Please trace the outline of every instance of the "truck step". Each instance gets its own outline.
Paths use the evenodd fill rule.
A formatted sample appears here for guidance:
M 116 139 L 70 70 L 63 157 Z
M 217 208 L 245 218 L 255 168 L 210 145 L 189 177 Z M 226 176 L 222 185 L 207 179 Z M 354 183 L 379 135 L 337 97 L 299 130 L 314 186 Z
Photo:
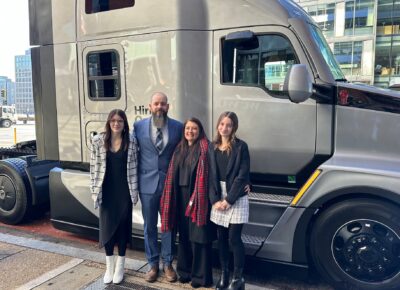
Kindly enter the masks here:
M 242 239 L 243 243 L 250 245 L 259 246 L 262 244 L 265 239 L 265 237 L 258 236 L 246 234 L 242 234 Z
M 254 192 L 250 192 L 249 197 L 249 201 L 251 202 L 255 202 L 268 203 L 277 204 L 277 206 L 281 205 L 285 207 L 287 207 L 291 202 L 294 196 L 275 194 L 266 193 Z

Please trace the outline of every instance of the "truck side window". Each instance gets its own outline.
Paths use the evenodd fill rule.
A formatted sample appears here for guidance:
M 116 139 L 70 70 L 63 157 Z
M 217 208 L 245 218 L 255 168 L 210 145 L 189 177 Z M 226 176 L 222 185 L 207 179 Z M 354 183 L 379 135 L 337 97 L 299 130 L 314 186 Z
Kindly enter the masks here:
M 134 6 L 135 2 L 134 0 L 85 0 L 85 10 L 86 14 L 90 14 L 95 13 L 112 10 L 116 9 L 120 9 Z
M 120 98 L 120 74 L 119 59 L 117 51 L 102 51 L 100 52 L 94 52 L 88 53 L 87 58 L 87 67 L 89 98 L 93 100 L 105 100 L 103 99 L 114 100 Z
M 294 51 L 288 39 L 280 35 L 267 34 L 269 35 L 260 35 L 256 36 L 258 40 L 257 48 L 252 45 L 246 48 L 246 44 L 237 41 L 233 42 L 222 40 L 222 82 L 225 84 L 233 84 L 254 86 L 258 86 L 278 93 L 283 90 L 283 85 L 286 74 L 291 65 L 299 63 Z

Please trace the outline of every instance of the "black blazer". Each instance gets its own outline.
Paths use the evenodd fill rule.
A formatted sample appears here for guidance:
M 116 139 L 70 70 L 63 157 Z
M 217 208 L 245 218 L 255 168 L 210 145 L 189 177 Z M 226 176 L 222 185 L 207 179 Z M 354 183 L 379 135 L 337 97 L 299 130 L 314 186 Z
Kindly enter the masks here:
M 247 184 L 250 184 L 250 157 L 248 147 L 246 143 L 240 139 L 236 139 L 229 157 L 226 180 L 227 194 L 226 201 L 231 205 L 235 203 L 238 198 L 247 194 L 244 189 Z M 214 147 L 210 145 L 209 153 L 210 157 L 209 176 L 210 182 L 209 187 L 209 199 L 212 204 L 221 200 L 221 194 L 220 179 L 217 173 L 217 167 Z

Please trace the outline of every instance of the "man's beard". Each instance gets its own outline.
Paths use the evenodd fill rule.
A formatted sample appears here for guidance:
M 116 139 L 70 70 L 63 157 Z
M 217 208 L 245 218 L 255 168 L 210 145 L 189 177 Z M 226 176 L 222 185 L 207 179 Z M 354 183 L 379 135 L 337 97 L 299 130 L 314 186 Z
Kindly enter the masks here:
M 167 117 L 167 113 L 163 111 L 159 110 L 161 111 L 159 111 L 155 113 L 152 113 L 152 116 L 154 125 L 156 128 L 160 128 L 164 127 Z M 159 112 L 161 113 L 157 114 Z

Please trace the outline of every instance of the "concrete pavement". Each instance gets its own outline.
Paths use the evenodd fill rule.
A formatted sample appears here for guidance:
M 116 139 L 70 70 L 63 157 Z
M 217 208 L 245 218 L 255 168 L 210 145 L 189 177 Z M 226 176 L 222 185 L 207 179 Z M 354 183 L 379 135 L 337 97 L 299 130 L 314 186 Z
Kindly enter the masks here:
M 14 289 L 83 289 L 87 290 L 98 289 L 141 289 L 145 290 L 160 289 L 170 290 L 177 289 L 192 289 L 190 285 L 178 283 L 168 283 L 162 275 L 156 283 L 147 283 L 144 279 L 144 275 L 147 270 L 147 264 L 145 261 L 133 258 L 126 258 L 125 273 L 125 281 L 119 285 L 104 285 L 102 281 L 103 274 L 105 270 L 104 259 L 104 255 L 102 252 L 89 250 L 81 247 L 71 246 L 54 242 L 39 240 L 32 238 L 5 233 L 0 233 L 0 288 L 5 290 Z M 255 290 L 266 289 L 266 288 L 250 284 L 246 284 L 246 289 Z

